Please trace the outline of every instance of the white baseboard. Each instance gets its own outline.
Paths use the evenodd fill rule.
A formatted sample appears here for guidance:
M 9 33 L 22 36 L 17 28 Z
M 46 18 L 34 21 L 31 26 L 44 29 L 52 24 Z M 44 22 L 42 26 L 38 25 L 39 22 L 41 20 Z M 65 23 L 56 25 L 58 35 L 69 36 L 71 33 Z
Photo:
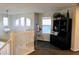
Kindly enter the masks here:
M 79 49 L 75 49 L 71 48 L 71 50 L 75 52 L 78 51 L 79 51 Z
M 33 49 L 28 52 L 23 55 L 28 55 L 36 50 L 34 49 Z
M 41 41 L 46 41 L 51 42 L 49 40 L 45 40 L 37 39 Z

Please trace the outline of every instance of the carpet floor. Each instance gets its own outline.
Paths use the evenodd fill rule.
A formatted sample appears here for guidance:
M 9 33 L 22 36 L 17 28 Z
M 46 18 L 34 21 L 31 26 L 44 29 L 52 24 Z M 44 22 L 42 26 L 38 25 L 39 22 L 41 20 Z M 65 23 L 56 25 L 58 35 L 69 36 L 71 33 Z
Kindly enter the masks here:
M 35 51 L 29 55 L 79 55 L 79 52 L 74 52 L 70 50 L 62 50 L 56 47 L 55 47 L 48 42 L 44 41 L 38 41 L 40 40 L 36 41 L 35 42 Z

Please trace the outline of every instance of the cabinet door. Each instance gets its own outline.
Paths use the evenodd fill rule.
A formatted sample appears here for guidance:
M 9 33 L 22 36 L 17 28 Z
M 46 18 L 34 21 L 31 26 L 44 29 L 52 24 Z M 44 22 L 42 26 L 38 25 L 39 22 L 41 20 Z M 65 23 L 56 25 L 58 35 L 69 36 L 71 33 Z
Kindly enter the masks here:
M 53 25 L 53 31 L 55 31 L 59 32 L 60 30 L 60 20 L 54 20 Z
M 60 25 L 60 31 L 65 32 L 67 32 L 67 20 L 61 20 Z
M 52 44 L 53 38 L 51 34 L 50 37 L 50 44 Z

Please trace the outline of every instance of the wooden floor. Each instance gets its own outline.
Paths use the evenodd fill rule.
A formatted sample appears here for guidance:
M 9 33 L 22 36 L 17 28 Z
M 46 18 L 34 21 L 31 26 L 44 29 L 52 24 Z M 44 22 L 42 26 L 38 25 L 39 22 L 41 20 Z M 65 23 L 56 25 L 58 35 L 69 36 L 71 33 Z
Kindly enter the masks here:
M 36 41 L 35 44 L 35 50 L 36 48 L 35 52 L 34 52 L 29 55 L 79 55 L 79 52 L 75 52 L 68 50 L 62 50 L 53 46 L 48 42 L 42 41 Z

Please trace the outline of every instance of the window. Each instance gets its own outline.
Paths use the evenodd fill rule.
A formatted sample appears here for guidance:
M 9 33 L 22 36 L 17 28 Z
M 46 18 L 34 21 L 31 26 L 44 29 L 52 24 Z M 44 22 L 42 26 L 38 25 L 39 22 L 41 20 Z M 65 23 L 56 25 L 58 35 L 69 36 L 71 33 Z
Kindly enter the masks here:
M 15 24 L 15 26 L 21 26 L 19 25 L 24 26 L 25 24 L 25 18 L 23 17 L 16 19 Z
M 50 33 L 51 31 L 51 17 L 43 17 L 42 20 L 42 32 L 45 33 Z
M 28 18 L 26 18 L 26 26 L 31 26 L 31 20 Z
M 25 19 L 25 17 L 22 17 L 19 19 L 20 18 L 16 19 L 15 24 L 15 26 L 29 26 L 27 27 L 31 26 L 31 20 L 28 18 Z
M 25 24 L 25 18 L 23 17 L 22 16 L 20 20 L 21 26 L 24 26 Z
M 3 26 L 8 26 L 8 18 L 7 17 L 3 17 Z
M 19 24 L 19 19 L 17 19 L 15 23 L 15 26 L 19 26 L 20 22 Z

